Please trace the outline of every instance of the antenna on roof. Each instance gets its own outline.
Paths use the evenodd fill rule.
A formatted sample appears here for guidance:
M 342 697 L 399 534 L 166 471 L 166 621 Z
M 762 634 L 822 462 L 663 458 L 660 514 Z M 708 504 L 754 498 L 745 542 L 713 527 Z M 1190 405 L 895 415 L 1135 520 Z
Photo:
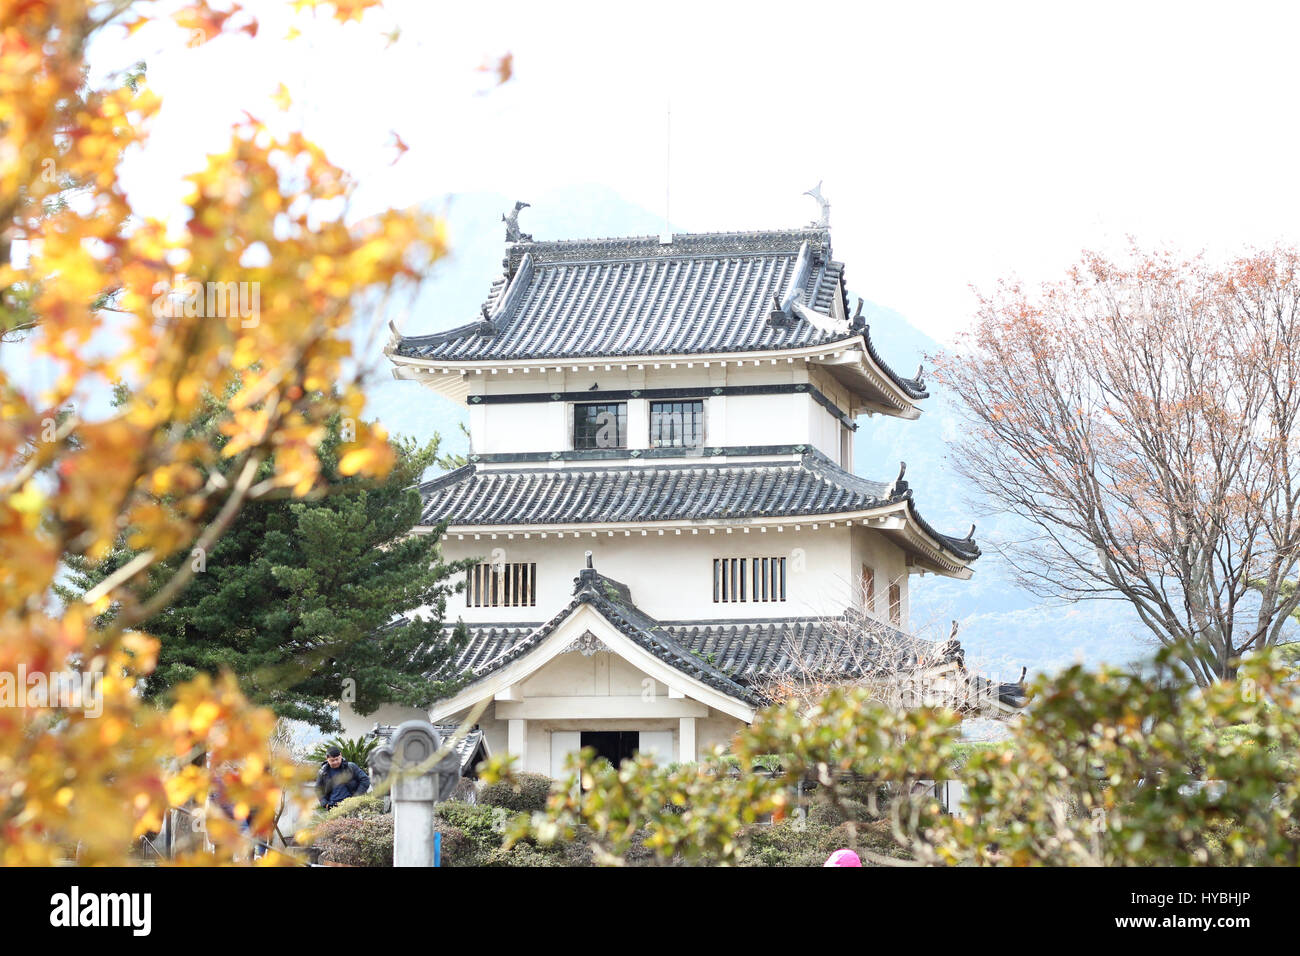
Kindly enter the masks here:
M 672 238 L 670 219 L 671 154 L 671 98 L 669 96 L 666 107 L 666 142 L 665 165 L 665 212 L 664 225 L 660 237 L 660 244 L 672 244 Z

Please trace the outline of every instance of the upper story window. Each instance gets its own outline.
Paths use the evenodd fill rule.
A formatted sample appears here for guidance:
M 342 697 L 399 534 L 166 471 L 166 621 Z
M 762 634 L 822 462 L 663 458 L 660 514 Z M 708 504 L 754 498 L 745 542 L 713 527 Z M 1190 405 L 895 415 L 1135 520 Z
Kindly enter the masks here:
M 574 449 L 617 448 L 626 448 L 627 424 L 627 402 L 614 403 L 583 403 L 574 405 L 574 422 L 573 445 Z
M 536 605 L 536 563 L 504 563 L 496 564 L 482 563 L 470 567 L 467 572 L 466 585 L 466 602 L 469 607 L 507 607 Z
M 873 568 L 863 563 L 861 573 L 861 597 L 866 611 L 871 614 L 875 614 L 875 573 Z
M 782 557 L 755 557 L 751 558 L 731 558 L 713 559 L 713 594 L 715 603 L 754 602 L 786 602 L 786 559 Z
M 703 401 L 650 402 L 650 447 L 683 448 L 694 448 L 702 446 L 704 441 L 704 418 Z

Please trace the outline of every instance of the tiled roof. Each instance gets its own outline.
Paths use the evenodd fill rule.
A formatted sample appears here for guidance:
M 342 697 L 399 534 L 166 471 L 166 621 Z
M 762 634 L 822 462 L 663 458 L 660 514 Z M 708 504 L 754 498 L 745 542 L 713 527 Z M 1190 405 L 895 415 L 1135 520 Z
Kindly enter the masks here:
M 701 622 L 659 622 L 635 606 L 625 586 L 588 568 L 575 579 L 574 599 L 547 623 L 469 626 L 470 641 L 462 658 L 447 666 L 448 672 L 470 672 L 469 687 L 538 647 L 580 604 L 591 604 L 620 631 L 665 663 L 736 699 L 755 705 L 763 703 L 768 682 L 784 679 L 854 680 L 875 673 L 890 673 L 923 663 L 923 670 L 953 664 L 964 668 L 964 650 L 955 638 L 938 645 L 908 635 L 856 612 L 854 617 L 757 619 Z M 1003 684 L 996 686 L 999 699 L 1012 708 L 1024 705 L 1022 684 Z M 994 685 L 982 677 L 973 677 L 976 686 L 991 693 Z
M 506 273 L 494 283 L 479 320 L 443 332 L 399 338 L 394 349 L 396 356 L 454 361 L 726 353 L 796 349 L 864 338 L 867 350 L 892 380 L 913 399 L 927 397 L 923 383 L 897 375 L 877 357 L 864 323 L 849 321 L 843 264 L 832 260 L 828 229 L 813 228 L 782 231 L 677 235 L 669 245 L 652 236 L 620 239 L 513 243 L 507 248 Z M 784 308 L 785 322 L 771 323 L 774 301 Z M 838 299 L 840 319 L 831 318 Z
M 852 628 L 842 619 L 789 618 L 691 622 L 658 622 L 636 609 L 625 607 L 622 617 L 629 621 L 639 618 L 638 627 L 664 645 L 672 645 L 676 656 L 688 655 L 710 665 L 739 684 L 748 686 L 788 675 L 812 673 L 848 678 L 860 677 L 873 668 L 889 664 L 896 667 L 914 663 L 922 652 L 934 665 L 962 661 L 963 653 L 958 641 L 937 650 L 880 622 L 857 630 L 863 635 L 859 643 L 847 638 Z M 466 653 L 481 663 L 469 668 L 478 678 L 498 669 L 499 659 L 529 639 L 528 648 L 541 641 L 535 633 L 548 625 L 469 626 L 470 639 Z M 894 656 L 882 655 L 883 648 L 893 648 Z
M 550 620 L 542 625 L 469 627 L 470 641 L 461 657 L 441 668 L 435 676 L 462 673 L 468 669 L 472 675 L 471 685 L 525 655 L 541 643 L 582 604 L 591 604 L 613 625 L 644 649 L 676 669 L 736 699 L 751 704 L 759 703 L 753 692 L 705 659 L 678 644 L 651 618 L 632 604 L 627 587 L 588 569 L 575 578 L 574 599 Z M 468 666 L 461 661 L 479 661 Z
M 911 509 L 911 490 L 901 481 L 889 484 L 862 479 L 835 466 L 819 452 L 808 451 L 798 460 L 725 464 L 617 466 L 582 468 L 519 467 L 483 469 L 472 463 L 420 486 L 424 502 L 422 523 L 431 525 L 447 519 L 455 525 L 515 525 L 702 520 L 736 518 L 832 515 L 865 510 L 905 500 Z M 980 552 L 974 541 L 940 534 L 922 522 L 913 509 L 912 517 L 955 557 L 963 561 L 975 560 Z
M 680 645 L 715 662 L 720 669 L 751 684 L 789 675 L 822 674 L 847 679 L 860 677 L 879 669 L 897 669 L 913 666 L 923 657 L 930 667 L 964 660 L 960 644 L 954 640 L 939 648 L 878 621 L 805 618 L 716 622 L 666 622 L 662 625 Z
M 485 753 L 484 736 L 481 729 L 475 728 L 467 732 L 465 736 L 456 742 L 454 749 L 460 761 L 460 770 L 463 777 L 470 774 L 474 767 Z M 369 734 L 384 741 L 390 740 L 397 727 L 391 725 L 377 724 Z M 458 729 L 457 725 L 434 725 L 440 740 L 444 741 L 453 737 Z

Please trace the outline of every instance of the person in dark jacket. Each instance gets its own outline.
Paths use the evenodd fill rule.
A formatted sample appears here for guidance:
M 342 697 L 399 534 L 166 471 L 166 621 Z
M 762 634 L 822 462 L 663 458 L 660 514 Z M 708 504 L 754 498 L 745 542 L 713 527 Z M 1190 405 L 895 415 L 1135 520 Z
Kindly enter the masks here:
M 322 765 L 316 781 L 316 787 L 321 806 L 327 810 L 350 797 L 365 793 L 369 789 L 370 781 L 365 771 L 352 762 L 343 760 L 340 749 L 336 746 L 331 746 L 327 752 L 327 759 Z

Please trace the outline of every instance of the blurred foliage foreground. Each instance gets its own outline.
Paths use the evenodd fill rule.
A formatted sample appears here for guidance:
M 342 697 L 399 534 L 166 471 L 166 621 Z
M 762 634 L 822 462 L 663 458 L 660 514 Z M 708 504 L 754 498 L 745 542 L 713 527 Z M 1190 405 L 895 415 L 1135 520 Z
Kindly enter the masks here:
M 1246 661 L 1237 680 L 1195 688 L 1171 651 L 1163 653 L 1145 675 L 1073 667 L 1035 685 L 1032 705 L 1012 726 L 1009 741 L 975 748 L 961 741 L 960 718 L 944 710 L 889 710 L 854 690 L 836 690 L 810 709 L 793 703 L 768 708 L 735 741 L 732 754 L 716 753 L 700 764 L 656 766 L 647 757 L 615 768 L 587 753 L 572 759 L 569 778 L 555 785 L 544 809 L 517 815 L 503 829 L 505 846 L 586 844 L 596 863 L 625 863 L 651 852 L 662 863 L 810 862 L 834 840 L 856 849 L 865 861 L 888 865 L 1294 865 L 1297 861 L 1296 768 L 1300 729 L 1294 669 L 1269 653 Z M 957 782 L 966 790 L 955 813 L 944 812 L 935 796 L 935 782 Z M 509 766 L 499 761 L 482 768 L 498 788 L 512 779 Z M 778 754 L 775 771 L 742 773 L 738 767 L 770 766 Z M 796 844 L 796 853 L 781 853 L 782 840 Z
M 265 103 L 250 102 L 224 147 L 182 180 L 157 173 L 185 211 L 161 220 L 138 206 L 124 185 L 121 165 L 146 150 L 161 103 L 134 62 L 116 70 L 111 60 L 131 34 L 151 50 L 257 43 L 258 19 L 237 4 L 0 0 L 0 340 L 7 360 L 0 368 L 0 863 L 123 863 L 137 837 L 159 829 L 169 808 L 200 805 L 215 791 L 230 814 L 206 825 L 215 853 L 194 855 L 195 862 L 228 861 L 242 842 L 232 817 L 263 838 L 303 775 L 284 754 L 271 751 L 275 714 L 250 705 L 233 676 L 199 678 L 175 687 L 166 708 L 141 700 L 139 684 L 157 665 L 160 644 L 141 627 L 165 611 L 199 572 L 245 503 L 330 494 L 317 454 L 332 419 L 348 424 L 338 474 L 379 480 L 393 468 L 394 452 L 383 429 L 366 423 L 352 342 L 359 323 L 417 295 L 420 282 L 446 249 L 443 223 L 418 211 L 387 210 L 361 218 L 351 212 L 357 181 L 291 124 L 292 97 L 269 77 Z M 296 24 L 316 16 L 319 29 L 354 27 L 357 41 L 377 35 L 375 0 L 294 0 Z M 136 556 L 77 600 L 61 603 L 53 591 L 63 567 L 101 561 L 121 543 Z M 225 398 L 220 449 L 188 429 L 213 395 Z M 124 402 L 101 414 L 88 412 L 114 382 L 128 386 Z M 161 583 L 150 573 L 172 559 L 173 574 Z M 62 688 L 89 687 L 76 706 Z M 283 854 L 267 853 L 265 863 L 290 862 Z

